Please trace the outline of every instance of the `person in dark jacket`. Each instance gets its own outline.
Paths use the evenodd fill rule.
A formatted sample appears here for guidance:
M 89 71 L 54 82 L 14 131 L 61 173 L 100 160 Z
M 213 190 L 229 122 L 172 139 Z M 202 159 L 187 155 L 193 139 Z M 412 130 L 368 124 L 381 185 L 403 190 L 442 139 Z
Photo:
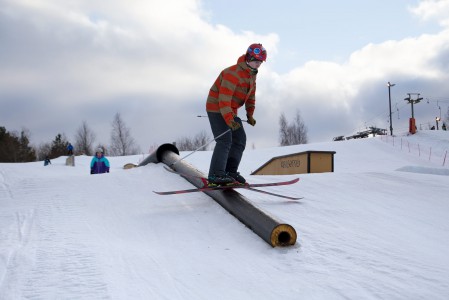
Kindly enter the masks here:
M 109 173 L 110 165 L 108 160 L 104 155 L 103 150 L 102 148 L 98 148 L 96 152 L 96 155 L 92 158 L 90 166 L 91 170 L 91 174 Z
M 46 166 L 50 164 L 51 164 L 51 162 L 48 156 L 46 156 L 44 162 L 44 166 Z

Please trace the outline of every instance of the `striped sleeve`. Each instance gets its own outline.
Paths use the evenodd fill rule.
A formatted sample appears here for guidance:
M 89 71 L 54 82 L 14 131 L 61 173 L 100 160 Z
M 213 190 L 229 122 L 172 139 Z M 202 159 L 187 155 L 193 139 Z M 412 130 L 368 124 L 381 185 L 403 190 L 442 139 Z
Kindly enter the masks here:
M 219 109 L 226 123 L 229 125 L 234 118 L 234 113 L 232 107 L 232 99 L 236 88 L 239 83 L 239 79 L 233 74 L 234 72 L 229 71 L 227 72 L 223 72 L 223 76 L 219 90 L 218 101 L 219 105 Z
M 249 116 L 253 116 L 255 109 L 256 100 L 255 98 L 256 88 L 256 84 L 254 81 L 254 86 L 252 91 L 250 95 L 245 103 L 245 107 L 247 115 Z

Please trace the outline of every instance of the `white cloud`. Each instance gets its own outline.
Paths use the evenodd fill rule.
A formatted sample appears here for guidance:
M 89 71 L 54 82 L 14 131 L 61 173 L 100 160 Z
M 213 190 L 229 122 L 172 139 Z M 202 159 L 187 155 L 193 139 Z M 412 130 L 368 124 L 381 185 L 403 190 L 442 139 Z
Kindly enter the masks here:
M 410 8 L 410 11 L 421 18 L 426 21 L 433 19 L 437 20 L 441 25 L 446 27 L 449 26 L 449 0 L 422 0 L 417 6 Z
M 374 115 L 381 114 L 385 109 L 376 107 L 380 97 L 385 97 L 385 85 L 387 81 L 397 81 L 396 92 L 409 81 L 417 84 L 416 89 L 425 91 L 427 81 L 443 85 L 448 76 L 449 31 L 443 29 L 440 33 L 369 44 L 354 53 L 341 63 L 322 61 L 310 61 L 302 66 L 293 67 L 289 73 L 281 74 L 271 68 L 270 61 L 282 59 L 277 55 L 281 40 L 276 33 L 262 35 L 251 31 L 235 32 L 224 25 L 213 25 L 197 0 L 170 1 L 142 0 L 128 2 L 112 1 L 0 0 L 0 35 L 2 42 L 0 49 L 0 104 L 11 103 L 11 99 L 25 99 L 23 103 L 33 103 L 34 114 L 53 112 L 46 122 L 45 128 L 58 128 L 70 136 L 84 120 L 94 124 L 99 136 L 109 137 L 110 122 L 116 112 L 121 112 L 144 149 L 154 142 L 169 142 L 184 135 L 192 136 L 202 130 L 208 130 L 207 122 L 194 119 L 197 114 L 203 114 L 208 90 L 220 71 L 235 62 L 251 42 L 262 42 L 268 50 L 268 62 L 262 66 L 258 80 L 256 119 L 258 125 L 250 130 L 249 139 L 256 140 L 256 146 L 274 145 L 277 141 L 277 122 L 281 111 L 293 115 L 299 108 L 309 127 L 310 141 L 326 140 L 335 135 L 348 134 Z M 30 121 L 30 114 L 22 106 L 10 107 L 9 113 L 0 112 L 0 116 L 8 129 L 17 129 L 24 125 L 34 133 L 45 126 Z M 449 1 L 423 1 L 412 11 L 424 19 L 438 19 L 443 25 L 448 18 L 446 6 Z M 164 132 L 153 130 L 149 136 L 148 130 L 157 128 L 164 124 Z M 57 132 L 45 133 L 51 139 Z
M 251 32 L 234 33 L 223 25 L 212 25 L 206 22 L 198 1 L 109 1 L 105 2 L 91 1 L 50 1 L 4 0 L 0 12 L 0 20 L 5 25 L 0 31 L 3 40 L 0 59 L 0 88 L 5 96 L 0 101 L 7 101 L 11 97 L 38 102 L 43 114 L 51 107 L 59 112 L 45 121 L 54 123 L 56 127 L 70 119 L 72 124 L 64 130 L 70 135 L 82 120 L 90 121 L 85 114 L 86 106 L 95 107 L 94 103 L 115 106 L 115 110 L 126 109 L 134 110 L 133 118 L 143 120 L 147 124 L 138 124 L 144 128 L 153 127 L 152 122 L 158 118 L 151 116 L 138 116 L 144 113 L 167 114 L 177 108 L 183 108 L 186 104 L 201 110 L 197 113 L 203 113 L 205 100 L 209 88 L 221 69 L 234 63 L 250 43 L 262 40 L 273 56 L 278 38 L 276 34 L 261 35 Z M 8 122 L 9 126 L 20 127 L 24 124 L 33 131 L 40 128 L 31 122 L 23 106 L 12 108 L 18 117 Z M 110 120 L 115 112 L 112 106 L 97 113 L 96 118 L 103 120 L 103 136 L 108 133 Z M 131 102 L 133 107 L 123 108 L 117 103 L 118 99 L 141 99 L 139 103 Z M 166 127 L 166 132 L 180 129 Z M 178 116 L 184 111 L 177 111 Z
M 233 63 L 252 40 L 263 40 L 270 46 L 276 44 L 278 39 L 276 35 L 261 36 L 250 32 L 236 34 L 223 26 L 212 26 L 203 20 L 196 1 L 136 1 L 129 2 L 117 1 L 109 1 L 100 6 L 99 2 L 79 1 L 72 3 L 56 1 L 20 1 L 9 4 L 14 16 L 10 21 L 16 24 L 23 23 L 12 33 L 19 36 L 23 46 L 37 51 L 15 54 L 10 62 L 2 62 L 19 75 L 15 78 L 31 78 L 25 81 L 32 89 L 34 85 L 54 85 L 56 89 L 65 82 L 72 82 L 77 88 L 77 93 L 83 91 L 96 98 L 107 97 L 115 93 L 149 92 L 160 93 L 175 96 L 191 93 L 206 80 L 212 82 L 211 76 L 216 76 L 217 70 Z M 17 51 L 13 43 L 9 53 Z M 14 87 L 25 82 L 21 80 Z M 10 77 L 10 84 L 15 82 Z
M 385 104 L 386 81 L 400 81 L 395 88 L 396 96 L 399 91 L 403 94 L 397 98 L 401 99 L 409 92 L 419 91 L 429 97 L 433 95 L 447 96 L 446 83 L 448 79 L 449 63 L 447 56 L 449 52 L 449 29 L 434 35 L 424 35 L 397 41 L 392 40 L 377 44 L 370 44 L 353 53 L 346 62 L 341 64 L 323 61 L 312 61 L 285 74 L 276 76 L 274 82 L 279 88 L 272 87 L 267 81 L 272 80 L 273 76 L 266 80 L 258 80 L 270 85 L 265 92 L 274 104 L 269 108 L 271 115 L 278 116 L 283 112 L 292 117 L 296 109 L 300 109 L 307 124 L 312 124 L 308 130 L 312 140 L 318 141 L 342 134 L 350 134 L 362 129 L 360 125 L 387 127 L 388 108 Z M 403 115 L 408 114 L 409 108 L 403 107 Z M 429 107 L 421 106 L 422 112 Z M 276 135 L 276 131 L 272 130 L 272 135 Z M 398 102 L 403 106 L 402 100 Z

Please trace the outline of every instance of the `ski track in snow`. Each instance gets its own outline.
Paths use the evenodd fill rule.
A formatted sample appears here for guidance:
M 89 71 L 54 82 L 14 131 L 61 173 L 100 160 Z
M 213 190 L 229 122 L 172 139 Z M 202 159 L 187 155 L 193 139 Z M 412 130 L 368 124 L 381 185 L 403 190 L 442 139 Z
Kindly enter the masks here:
M 27 178 L 16 182 L 21 187 L 7 197 L 19 200 L 25 208 L 28 202 L 34 202 L 34 209 L 25 209 L 15 212 L 15 217 L 9 216 L 9 223 L 5 228 L 10 228 L 6 231 L 7 237 L 2 233 L 0 237 L 2 241 L 9 241 L 13 246 L 8 253 L 1 252 L 1 256 L 5 266 L 5 270 L 0 280 L 0 299 L 8 299 L 12 295 L 14 299 L 81 299 L 108 299 L 107 286 L 102 279 L 102 272 L 97 267 L 97 256 L 89 249 L 89 245 L 85 245 L 75 239 L 76 235 L 81 234 L 83 219 L 83 214 L 80 208 L 70 203 L 65 202 L 64 194 L 71 192 L 69 187 L 61 185 L 57 188 L 45 185 L 50 182 L 38 180 L 40 178 Z M 10 288 L 15 286 L 23 286 L 19 294 Z

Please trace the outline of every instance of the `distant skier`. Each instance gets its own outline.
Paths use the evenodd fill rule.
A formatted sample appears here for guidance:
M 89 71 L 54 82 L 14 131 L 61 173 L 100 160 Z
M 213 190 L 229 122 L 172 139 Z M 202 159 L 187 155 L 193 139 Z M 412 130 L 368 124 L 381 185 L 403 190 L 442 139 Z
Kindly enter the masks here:
M 242 156 L 246 146 L 246 134 L 243 128 L 242 121 L 237 115 L 237 109 L 245 105 L 247 120 L 248 124 L 253 126 L 257 123 L 253 117 L 255 106 L 256 79 L 259 67 L 267 59 L 267 50 L 260 44 L 251 44 L 245 53 L 239 57 L 236 64 L 227 68 L 222 71 L 210 89 L 207 100 L 206 109 L 213 135 L 217 138 L 210 165 L 208 177 L 209 183 L 218 185 L 227 184 L 237 181 L 241 183 L 246 183 L 245 178 L 239 174 L 238 169 Z M 219 136 L 228 130 L 233 129 L 222 136 Z
M 102 148 L 98 148 L 96 152 L 96 155 L 92 158 L 90 166 L 91 170 L 90 173 L 93 174 L 109 173 L 110 165 L 108 159 L 104 156 Z
M 50 164 L 51 164 L 51 162 L 48 156 L 46 156 L 44 162 L 44 166 L 46 166 Z
M 68 153 L 69 156 L 73 155 L 73 147 L 71 143 L 69 143 L 67 147 Z

